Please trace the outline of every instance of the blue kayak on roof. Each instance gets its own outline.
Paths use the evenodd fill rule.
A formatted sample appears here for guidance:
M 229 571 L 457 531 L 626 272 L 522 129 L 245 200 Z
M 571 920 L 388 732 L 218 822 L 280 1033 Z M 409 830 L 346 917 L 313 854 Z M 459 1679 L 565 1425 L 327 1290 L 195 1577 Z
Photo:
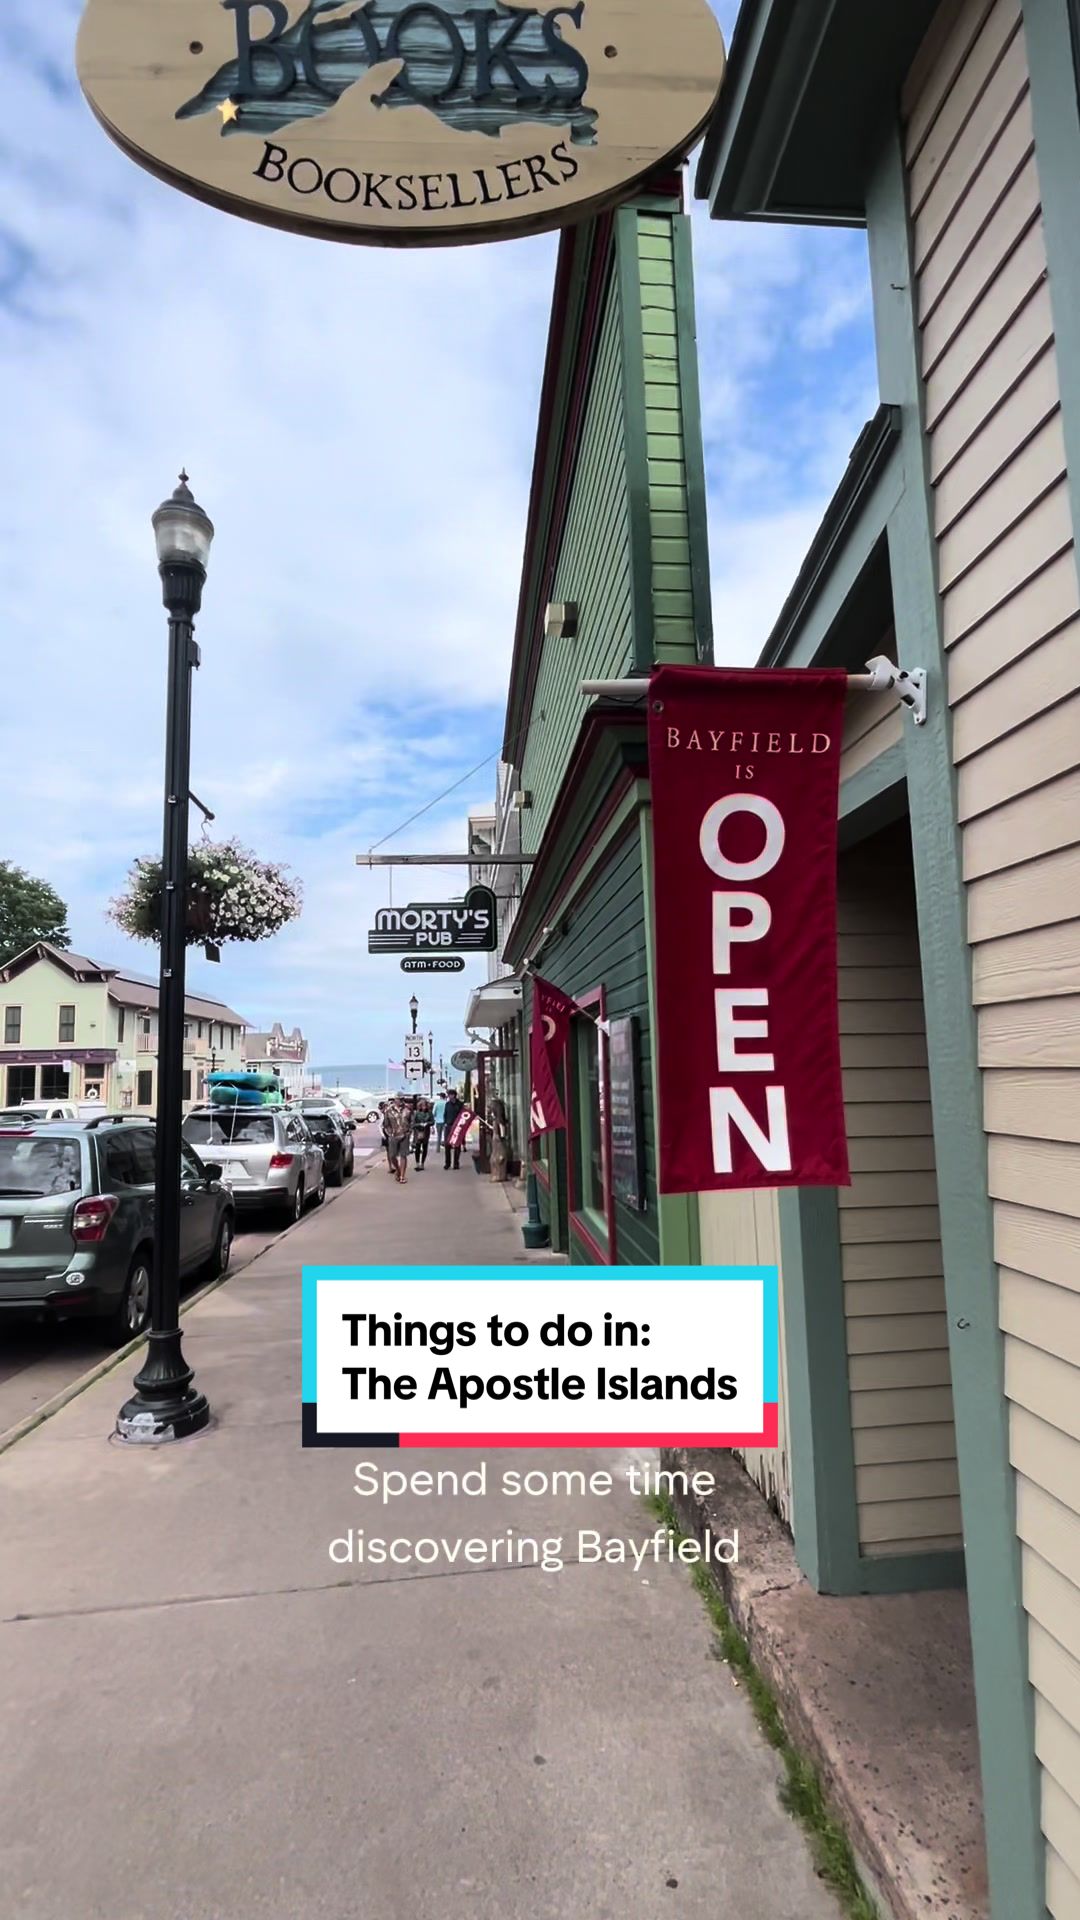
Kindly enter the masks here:
M 255 1071 L 230 1073 L 219 1070 L 207 1076 L 210 1104 L 215 1105 L 265 1106 L 280 1106 L 285 1104 L 280 1078 L 275 1074 Z

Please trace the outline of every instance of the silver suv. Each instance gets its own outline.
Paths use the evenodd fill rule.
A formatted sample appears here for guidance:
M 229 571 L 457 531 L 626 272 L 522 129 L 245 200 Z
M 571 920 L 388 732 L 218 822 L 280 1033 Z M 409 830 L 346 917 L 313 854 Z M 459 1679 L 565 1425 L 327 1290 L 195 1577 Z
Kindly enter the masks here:
M 231 1194 L 237 1210 L 271 1206 L 298 1221 L 307 1204 L 321 1205 L 326 1191 L 324 1156 L 300 1114 L 286 1109 L 205 1106 L 192 1109 L 183 1122 L 183 1137 L 199 1154 L 221 1166 L 221 1182 Z

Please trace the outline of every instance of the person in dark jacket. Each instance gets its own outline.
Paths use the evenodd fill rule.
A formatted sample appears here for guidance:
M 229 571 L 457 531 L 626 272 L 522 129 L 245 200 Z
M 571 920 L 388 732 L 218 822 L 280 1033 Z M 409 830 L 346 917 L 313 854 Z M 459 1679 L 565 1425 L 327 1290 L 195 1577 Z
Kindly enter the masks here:
M 411 1138 L 416 1168 L 420 1171 L 425 1166 L 433 1122 L 432 1109 L 427 1099 L 421 1097 L 417 1099 L 413 1113 Z
M 461 1144 L 451 1147 L 451 1137 L 455 1124 L 465 1110 L 464 1104 L 455 1089 L 447 1098 L 444 1116 L 444 1170 L 449 1170 L 452 1163 L 454 1170 L 460 1169 Z

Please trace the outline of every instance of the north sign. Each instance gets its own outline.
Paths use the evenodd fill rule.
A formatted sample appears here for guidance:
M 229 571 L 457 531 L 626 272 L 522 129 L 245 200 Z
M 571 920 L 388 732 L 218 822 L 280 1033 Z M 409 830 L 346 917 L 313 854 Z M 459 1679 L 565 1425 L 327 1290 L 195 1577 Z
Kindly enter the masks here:
M 412 903 L 402 908 L 390 907 L 377 912 L 375 926 L 368 936 L 368 951 L 372 954 L 396 954 L 437 955 L 458 952 L 492 952 L 497 947 L 497 915 L 495 894 L 488 887 L 477 886 L 470 889 L 463 900 L 439 903 Z
M 163 179 L 221 208 L 261 222 L 323 237 L 379 244 L 453 244 L 557 227 L 625 196 L 639 180 L 688 152 L 711 114 L 724 74 L 724 45 L 709 0 L 601 0 L 512 6 L 501 0 L 363 0 L 87 0 L 76 49 L 79 80 L 104 129 L 136 161 Z

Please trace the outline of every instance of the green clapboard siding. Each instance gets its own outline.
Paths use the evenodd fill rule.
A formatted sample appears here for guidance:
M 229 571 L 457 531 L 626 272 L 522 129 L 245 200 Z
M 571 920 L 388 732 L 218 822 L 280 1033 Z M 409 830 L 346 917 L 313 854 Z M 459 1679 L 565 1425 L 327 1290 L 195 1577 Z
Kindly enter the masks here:
M 567 917 L 567 929 L 557 944 L 544 949 L 543 974 L 573 996 L 604 986 L 608 1017 L 638 1016 L 642 1064 L 639 1097 L 644 1136 L 647 1209 L 642 1215 L 619 1203 L 616 1210 L 617 1261 L 621 1264 L 658 1264 L 659 1254 L 656 1184 L 656 1141 L 651 1074 L 648 1069 L 651 1043 L 645 928 L 645 900 L 639 835 L 636 823 L 626 839 L 613 849 L 592 883 L 574 902 Z M 586 1262 L 591 1256 L 575 1238 L 573 1245 L 574 1256 Z
M 577 640 L 545 641 L 522 763 L 522 784 L 533 796 L 532 808 L 523 816 L 524 852 L 536 852 L 586 707 L 578 689 L 583 678 L 619 678 L 629 671 L 632 653 L 632 605 L 629 512 L 619 344 L 618 288 L 611 278 L 564 536 L 555 575 L 554 600 L 576 602 L 581 613 Z
M 657 659 L 694 664 L 698 656 L 692 588 L 682 388 L 677 335 L 674 227 L 679 215 L 642 215 L 638 223 L 639 289 L 644 365 L 646 443 L 649 490 L 654 655 Z M 671 537 L 671 514 L 677 515 L 682 537 Z
M 689 664 L 712 658 L 711 608 L 689 222 L 673 205 L 670 212 L 627 206 L 616 215 L 610 275 L 550 598 L 579 608 L 579 630 L 576 640 L 534 640 L 541 657 L 520 764 L 522 784 L 533 796 L 523 820 L 524 852 L 537 851 L 586 708 L 579 690 L 582 679 L 619 679 L 661 660 Z

